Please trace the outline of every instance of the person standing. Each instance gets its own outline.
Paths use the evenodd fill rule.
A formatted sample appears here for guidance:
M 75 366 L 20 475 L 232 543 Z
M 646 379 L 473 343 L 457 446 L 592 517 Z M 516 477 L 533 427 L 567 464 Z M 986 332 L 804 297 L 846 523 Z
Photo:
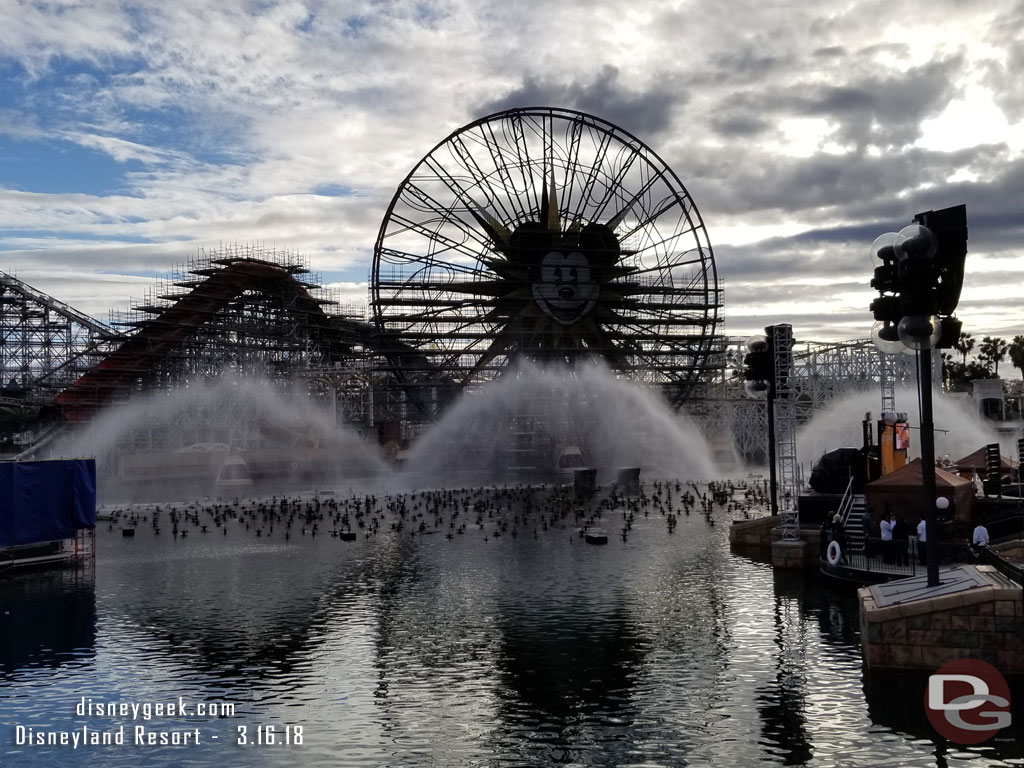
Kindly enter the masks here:
M 841 561 L 845 563 L 847 558 L 847 543 L 845 535 L 845 531 L 840 513 L 835 513 L 832 519 L 832 539 L 837 542 L 840 548 Z
M 908 553 L 909 543 L 909 527 L 903 517 L 900 517 L 892 526 L 891 530 L 895 555 L 896 565 L 903 567 L 909 565 Z
M 919 562 L 920 566 L 927 566 L 927 561 L 926 547 L 927 525 L 923 517 L 917 525 L 917 546 Z
M 892 513 L 884 514 L 880 525 L 881 543 L 883 558 L 883 562 L 888 563 L 893 563 L 893 520 L 894 516 Z
M 983 522 L 984 521 L 979 521 L 972 534 L 972 542 L 975 546 L 984 547 L 988 547 L 990 540 L 989 533 Z

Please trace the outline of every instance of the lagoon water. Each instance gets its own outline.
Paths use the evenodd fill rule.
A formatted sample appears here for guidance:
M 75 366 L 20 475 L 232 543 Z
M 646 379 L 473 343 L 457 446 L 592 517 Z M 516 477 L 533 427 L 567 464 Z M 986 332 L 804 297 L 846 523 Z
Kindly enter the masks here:
M 627 542 L 615 535 L 621 522 L 608 519 L 609 545 L 587 546 L 570 526 L 493 537 L 493 524 L 451 537 L 387 531 L 349 543 L 327 536 L 255 536 L 235 521 L 227 534 L 193 531 L 185 538 L 154 534 L 145 523 L 131 539 L 101 522 L 94 574 L 62 571 L 9 574 L 0 579 L 0 764 L 23 766 L 374 766 L 743 766 L 747 765 L 870 766 L 1023 765 L 1019 725 L 1002 740 L 964 749 L 941 743 L 924 718 L 922 680 L 866 675 L 862 669 L 856 605 L 851 594 L 825 590 L 814 576 L 774 574 L 769 566 L 729 551 L 728 512 L 717 510 L 710 526 L 702 514 L 684 515 L 671 535 L 662 515 L 638 516 Z M 18 746 L 19 725 L 27 733 L 126 729 L 125 746 Z M 186 715 L 79 716 L 82 704 L 164 705 L 186 703 Z M 199 730 L 198 745 L 132 745 L 137 725 L 148 735 Z M 231 717 L 199 715 L 198 705 L 235 705 Z M 1024 720 L 1019 696 L 1013 705 L 1017 725 Z

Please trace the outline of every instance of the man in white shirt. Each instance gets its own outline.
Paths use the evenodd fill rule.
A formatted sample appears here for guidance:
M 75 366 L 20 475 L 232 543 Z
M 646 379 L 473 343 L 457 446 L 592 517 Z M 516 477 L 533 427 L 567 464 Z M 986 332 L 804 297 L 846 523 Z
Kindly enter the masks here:
M 975 546 L 979 546 L 988 547 L 990 539 L 988 531 L 984 524 L 979 522 L 973 532 L 972 541 Z
M 894 514 L 891 513 L 883 515 L 880 525 L 883 559 L 884 563 L 890 563 L 894 561 L 893 540 L 892 531 L 895 523 Z
M 919 556 L 919 563 L 923 566 L 927 564 L 926 553 L 926 538 L 927 528 L 925 519 L 923 517 L 917 525 L 917 538 L 918 536 L 917 548 Z

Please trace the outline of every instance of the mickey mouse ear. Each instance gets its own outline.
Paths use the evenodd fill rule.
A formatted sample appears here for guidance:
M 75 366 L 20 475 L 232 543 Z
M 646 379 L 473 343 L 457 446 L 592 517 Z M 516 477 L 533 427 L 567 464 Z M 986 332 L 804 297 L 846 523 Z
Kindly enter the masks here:
M 608 226 L 598 223 L 591 223 L 582 228 L 580 235 L 580 249 L 593 259 L 594 263 L 603 267 L 614 266 L 621 254 L 618 238 Z
M 521 263 L 529 263 L 538 262 L 540 257 L 537 253 L 541 251 L 547 252 L 551 248 L 552 236 L 543 224 L 535 221 L 527 221 L 516 227 L 509 240 L 509 260 Z

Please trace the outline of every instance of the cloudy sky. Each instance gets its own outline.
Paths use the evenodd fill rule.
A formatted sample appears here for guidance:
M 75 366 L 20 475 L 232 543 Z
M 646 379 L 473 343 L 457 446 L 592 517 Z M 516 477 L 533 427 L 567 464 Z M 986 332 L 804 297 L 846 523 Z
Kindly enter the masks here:
M 1024 85 L 1024 1 L 823 0 L 819 2 L 575 0 L 552 2 L 485 0 L 322 2 L 0 0 L 0 269 L 102 320 L 203 247 L 255 242 L 304 254 L 327 283 L 363 300 L 376 236 L 390 199 L 411 168 L 449 133 L 483 115 L 513 106 L 558 106 L 589 112 L 634 133 L 674 170 L 701 211 L 725 288 L 725 333 L 742 337 L 773 322 L 790 322 L 801 341 L 865 338 L 871 326 L 868 247 L 877 235 L 905 226 L 916 212 L 967 203 L 970 234 L 967 274 L 959 315 L 974 336 L 1024 334 Z

